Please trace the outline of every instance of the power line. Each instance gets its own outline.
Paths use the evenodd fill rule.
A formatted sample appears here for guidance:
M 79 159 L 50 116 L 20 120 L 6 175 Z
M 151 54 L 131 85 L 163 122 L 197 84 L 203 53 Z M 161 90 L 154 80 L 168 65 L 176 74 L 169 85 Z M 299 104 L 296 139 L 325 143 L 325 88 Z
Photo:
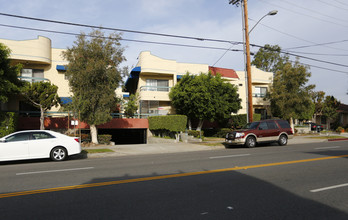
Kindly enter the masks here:
M 340 41 L 335 41 L 331 42 L 321 43 L 310 45 L 301 46 L 289 48 L 287 48 L 287 50 L 290 49 L 298 49 L 310 47 L 319 46 L 327 45 L 332 44 L 347 42 L 348 40 L 342 40 Z
M 291 2 L 286 1 L 288 0 L 283 0 L 281 1 L 296 7 L 299 8 L 312 12 L 316 13 L 314 14 L 319 14 L 332 19 L 337 20 L 342 22 L 347 23 L 348 21 L 343 19 L 339 19 L 339 18 L 328 15 L 324 13 L 322 13 L 319 11 L 313 10 L 309 8 L 303 7 L 297 4 L 296 5 L 293 1 Z
M 288 52 L 281 50 L 280 53 L 297 57 L 310 60 L 318 62 L 320 62 L 333 65 L 344 67 L 348 67 L 348 65 L 336 63 L 328 61 L 316 59 L 317 58 L 312 58 L 296 54 Z M 260 48 L 264 48 L 263 46 L 252 44 L 250 44 L 250 46 L 254 46 Z
M 304 47 L 309 47 L 318 45 L 318 43 L 304 39 L 294 35 L 287 33 L 271 27 L 262 23 L 258 23 L 261 25 L 267 28 L 277 32 L 293 38 L 299 40 L 310 43 L 314 44 L 310 46 L 306 46 Z M 347 50 L 340 48 L 333 47 L 327 46 L 327 45 L 331 43 L 324 43 L 320 46 L 323 46 L 332 49 L 340 50 L 344 51 L 348 51 L 348 50 Z M 292 49 L 298 49 L 296 48 L 285 48 L 285 50 Z M 256 21 L 253 19 L 249 18 L 249 20 Z M 337 42 L 332 42 L 335 43 Z
M 330 54 L 318 53 L 304 52 L 300 52 L 296 51 L 284 50 L 291 53 L 295 53 L 304 54 L 311 55 L 326 56 L 348 56 L 348 54 Z
M 0 15 L 5 16 L 18 18 L 22 19 L 38 21 L 42 22 L 46 22 L 59 24 L 75 26 L 92 28 L 97 29 L 101 29 L 114 31 L 125 32 L 140 34 L 153 35 L 157 36 L 168 37 L 186 39 L 204 41 L 210 41 L 217 42 L 230 43 L 243 44 L 243 42 L 232 41 L 217 39 L 203 38 L 187 36 L 180 35 L 176 35 L 160 33 L 150 32 L 140 31 L 125 29 L 113 28 L 107 27 L 103 27 L 91 25 L 74 23 L 70 22 L 65 22 L 61 21 L 44 19 L 17 15 L 12 14 L 2 13 L 0 11 Z
M 43 19 L 26 17 L 22 16 L 0 13 L 0 15 L 15 17 L 25 19 L 35 20 L 39 21 L 63 24 L 68 25 L 80 26 L 85 27 L 103 29 L 117 31 L 131 32 L 133 33 L 144 34 L 157 35 L 167 37 L 172 37 L 197 40 L 201 40 L 230 43 L 237 44 L 244 44 L 241 42 L 231 41 L 212 39 L 200 38 L 184 36 L 163 34 L 159 33 L 145 32 L 130 30 L 111 28 L 107 28 L 99 27 L 91 25 L 80 24 L 65 22 L 56 21 Z M 226 48 L 209 47 L 179 44 L 168 43 L 158 42 L 145 41 L 126 39 L 121 40 L 136 42 L 144 43 L 163 44 L 161 45 L 179 46 L 192 47 L 210 49 L 215 49 L 226 50 Z M 281 51 L 281 53 L 302 58 L 307 59 L 318 62 L 344 67 L 348 67 L 348 65 L 341 64 L 327 61 L 321 60 L 287 52 Z M 55 33 L 73 35 L 79 35 L 79 34 L 57 31 L 39 29 L 23 27 L 7 25 L 1 25 L 1 26 L 31 30 L 48 32 Z M 252 44 L 251 45 L 259 48 L 263 48 L 263 46 Z M 243 51 L 241 50 L 235 50 L 227 49 L 230 51 Z
M 334 7 L 339 9 L 348 11 L 348 9 L 347 8 L 343 8 L 340 6 L 335 5 L 327 2 L 326 1 L 316 0 L 324 4 Z M 339 1 L 335 0 L 337 2 L 341 4 L 346 5 L 348 6 L 348 5 Z
M 283 9 L 291 12 L 297 14 L 304 16 L 313 18 L 317 20 L 323 21 L 329 23 L 341 26 L 347 28 L 348 26 L 346 25 L 341 24 L 334 22 L 324 19 L 306 14 L 293 10 L 289 9 L 290 8 L 283 7 L 273 3 L 271 3 L 265 0 L 259 0 L 266 3 Z
M 137 40 L 131 39 L 121 38 L 117 40 L 125 41 L 141 43 L 157 44 L 160 45 L 174 46 L 189 47 L 194 48 L 205 49 L 226 50 L 226 48 L 220 47 L 199 46 L 194 45 L 182 44 L 171 43 L 163 42 L 148 41 L 142 40 Z M 79 36 L 83 34 L 72 33 L 70 32 L 55 31 L 53 30 L 42 29 L 32 28 L 17 26 L 10 25 L 0 24 L 0 26 L 12 28 L 28 30 L 35 31 L 45 32 L 59 34 L 70 35 L 75 36 Z M 240 52 L 244 50 L 234 49 L 227 49 L 227 51 L 231 51 Z M 95 36 L 84 34 L 84 36 L 92 37 L 96 37 Z M 107 38 L 109 37 L 105 37 L 103 38 Z
M 299 64 L 308 66 L 320 69 L 327 70 L 335 72 L 343 73 L 348 74 L 348 71 L 344 71 L 332 69 L 330 68 L 322 67 L 310 64 L 307 64 L 302 62 L 298 62 Z M 295 63 L 295 61 L 291 61 L 289 62 Z

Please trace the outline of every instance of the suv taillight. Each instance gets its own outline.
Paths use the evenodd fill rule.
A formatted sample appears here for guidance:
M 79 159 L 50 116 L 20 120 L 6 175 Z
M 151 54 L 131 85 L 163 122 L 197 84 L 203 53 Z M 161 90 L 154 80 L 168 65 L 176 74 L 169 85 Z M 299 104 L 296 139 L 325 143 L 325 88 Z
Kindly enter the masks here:
M 73 139 L 75 140 L 75 141 L 79 143 L 80 143 L 79 138 L 77 137 Z

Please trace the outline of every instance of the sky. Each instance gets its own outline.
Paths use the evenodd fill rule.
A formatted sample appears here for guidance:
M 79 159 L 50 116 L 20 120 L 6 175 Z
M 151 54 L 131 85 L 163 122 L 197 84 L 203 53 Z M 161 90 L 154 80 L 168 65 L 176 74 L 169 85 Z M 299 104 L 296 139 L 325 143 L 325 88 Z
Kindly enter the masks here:
M 107 0 L 100 1 L 92 0 L 62 0 L 58 1 L 40 0 L 0 0 L 0 13 L 95 26 L 151 33 L 157 33 L 191 38 L 166 37 L 157 35 L 123 32 L 121 44 L 125 49 L 124 54 L 127 60 L 120 65 L 132 68 L 136 66 L 138 54 L 143 51 L 149 51 L 155 56 L 180 62 L 206 64 L 217 67 L 228 68 L 238 71 L 244 70 L 243 41 L 243 29 L 241 8 L 228 4 L 228 0 Z M 254 27 L 250 35 L 250 44 L 261 46 L 267 44 L 280 46 L 286 52 L 300 56 L 299 61 L 308 66 L 311 74 L 308 84 L 316 85 L 315 91 L 323 91 L 328 95 L 332 95 L 343 103 L 348 105 L 348 0 L 334 0 L 330 1 L 320 0 L 248 0 L 249 30 Z M 23 40 L 36 39 L 39 35 L 51 38 L 53 48 L 70 48 L 74 43 L 76 36 L 21 28 L 7 27 L 12 26 L 78 34 L 82 32 L 87 33 L 91 32 L 91 28 L 51 23 L 0 15 L 0 39 Z M 273 10 L 278 10 L 277 14 L 273 16 L 263 16 Z M 256 46 L 251 46 L 251 52 L 256 53 L 260 48 Z M 291 55 L 290 59 L 295 61 L 296 57 Z M 167 45 L 165 44 L 178 44 L 182 46 Z M 104 30 L 106 35 L 111 31 Z M 264 18 L 255 26 L 262 17 Z

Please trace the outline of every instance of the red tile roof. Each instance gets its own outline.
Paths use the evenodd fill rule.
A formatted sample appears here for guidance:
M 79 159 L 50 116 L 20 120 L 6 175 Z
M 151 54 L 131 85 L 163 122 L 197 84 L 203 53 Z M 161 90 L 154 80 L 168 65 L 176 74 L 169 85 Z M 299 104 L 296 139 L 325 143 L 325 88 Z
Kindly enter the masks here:
M 215 67 L 213 67 L 209 66 L 209 71 L 215 76 L 218 72 L 222 77 L 231 78 L 239 79 L 239 78 L 236 72 L 234 71 L 236 70 L 230 69 Z

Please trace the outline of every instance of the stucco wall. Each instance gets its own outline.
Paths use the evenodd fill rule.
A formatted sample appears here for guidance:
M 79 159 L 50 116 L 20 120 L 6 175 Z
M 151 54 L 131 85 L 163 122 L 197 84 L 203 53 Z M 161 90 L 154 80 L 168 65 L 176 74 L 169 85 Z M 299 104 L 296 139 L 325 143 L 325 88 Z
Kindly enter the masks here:
M 0 42 L 4 44 L 11 49 L 11 59 L 16 60 L 21 60 L 30 62 L 34 62 L 44 64 L 50 64 L 51 62 L 51 41 L 50 39 L 45 37 L 40 36 L 36 39 L 30 40 L 17 41 L 13 40 L 0 39 Z

